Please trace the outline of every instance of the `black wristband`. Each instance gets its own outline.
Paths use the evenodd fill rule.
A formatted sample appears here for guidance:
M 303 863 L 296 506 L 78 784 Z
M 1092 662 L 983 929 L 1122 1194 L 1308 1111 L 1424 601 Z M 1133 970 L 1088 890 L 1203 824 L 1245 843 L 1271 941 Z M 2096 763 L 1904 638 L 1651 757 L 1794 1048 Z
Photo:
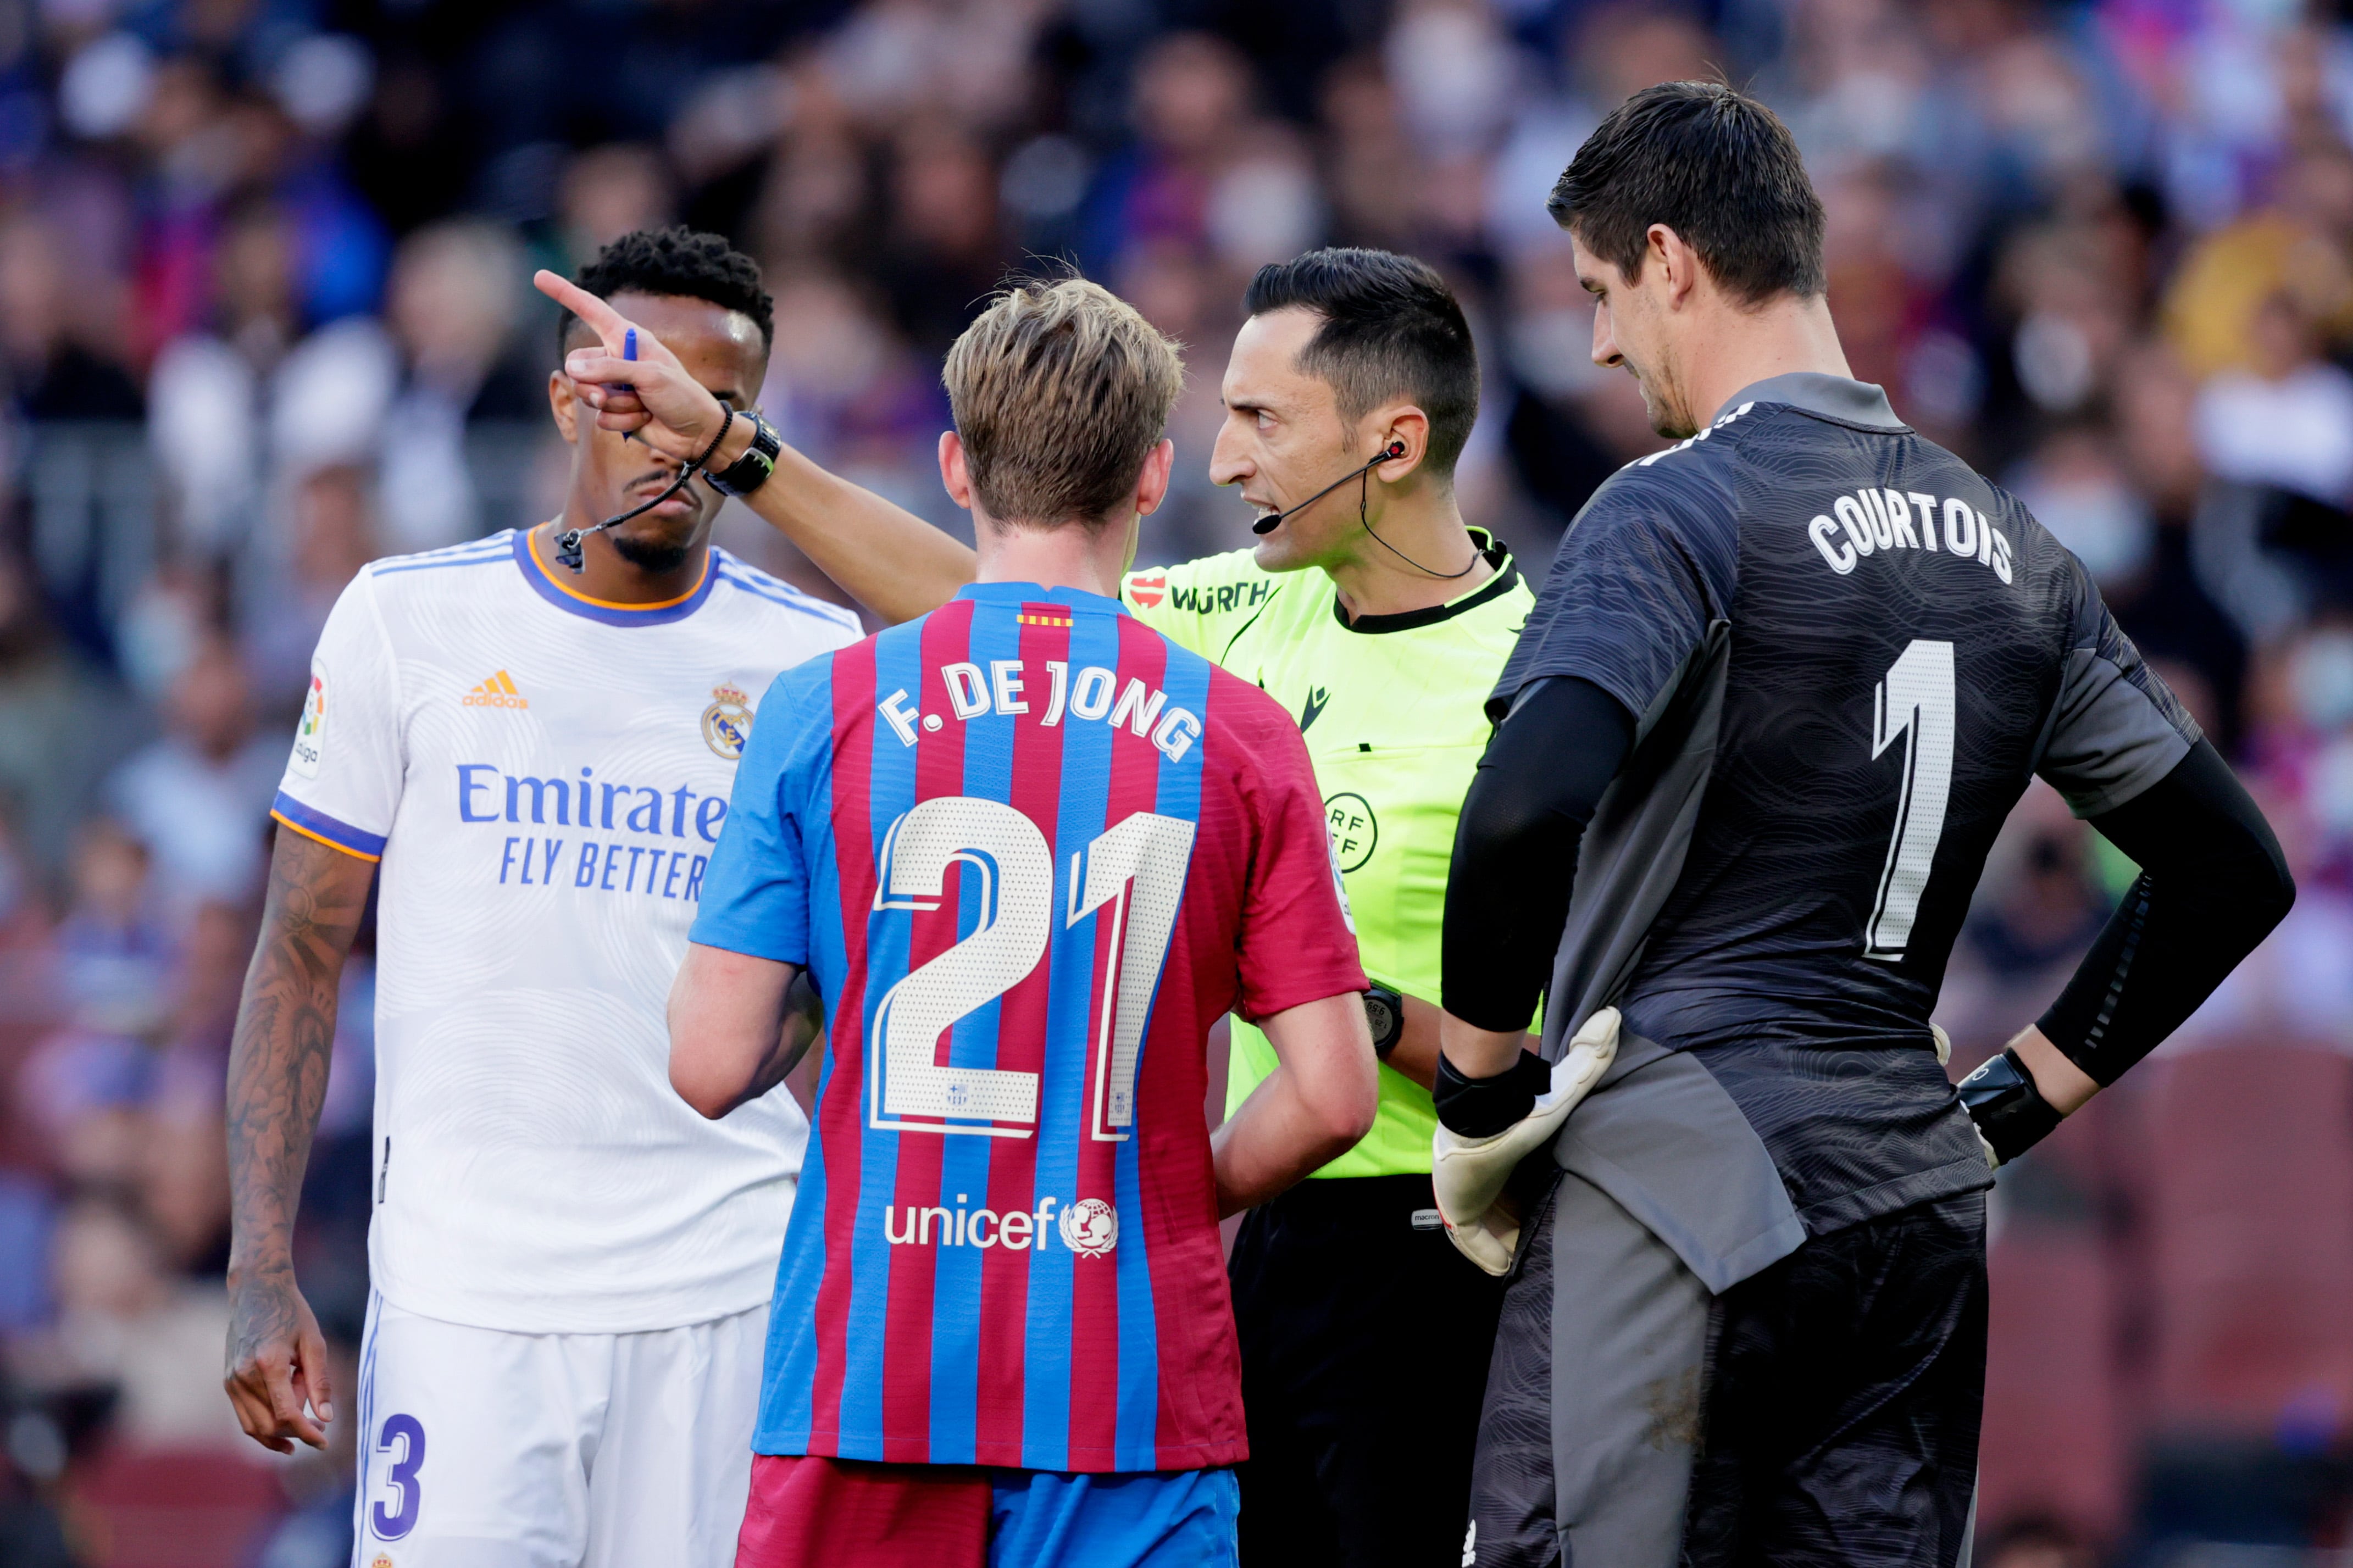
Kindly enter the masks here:
M 1377 1057 L 1385 1061 L 1401 1038 L 1404 1027 L 1402 997 L 1395 991 L 1375 984 L 1361 994 Z
M 1535 1100 L 1551 1087 L 1551 1068 L 1540 1057 L 1524 1047 L 1516 1063 L 1501 1074 L 1477 1079 L 1462 1074 L 1440 1053 L 1432 1099 L 1440 1121 L 1450 1130 L 1463 1137 L 1484 1137 L 1498 1133 L 1525 1119 L 1533 1109 Z
M 1957 1088 L 1961 1100 L 1999 1162 L 2006 1164 L 2047 1136 L 2063 1118 L 2042 1097 L 2028 1069 L 2014 1049 L 2006 1048 L 2000 1055 L 1987 1061 L 1966 1078 Z
M 706 481 L 722 494 L 733 497 L 745 496 L 760 488 L 772 476 L 776 459 L 781 450 L 781 439 L 774 429 L 754 412 L 743 416 L 751 424 L 754 440 L 744 455 L 723 470 L 705 473 Z

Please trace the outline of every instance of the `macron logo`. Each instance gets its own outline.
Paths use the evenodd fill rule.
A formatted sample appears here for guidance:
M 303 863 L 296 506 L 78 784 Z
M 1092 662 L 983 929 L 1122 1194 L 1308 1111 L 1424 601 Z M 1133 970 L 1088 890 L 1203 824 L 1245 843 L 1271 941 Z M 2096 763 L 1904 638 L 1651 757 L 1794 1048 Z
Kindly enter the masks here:
M 1328 688 L 1317 687 L 1309 694 L 1304 702 L 1299 721 L 1299 728 L 1303 733 L 1314 725 L 1327 704 L 1329 698 Z
M 461 700 L 462 706 L 514 709 L 528 709 L 528 700 L 521 695 L 511 675 L 501 668 L 495 675 L 468 690 Z

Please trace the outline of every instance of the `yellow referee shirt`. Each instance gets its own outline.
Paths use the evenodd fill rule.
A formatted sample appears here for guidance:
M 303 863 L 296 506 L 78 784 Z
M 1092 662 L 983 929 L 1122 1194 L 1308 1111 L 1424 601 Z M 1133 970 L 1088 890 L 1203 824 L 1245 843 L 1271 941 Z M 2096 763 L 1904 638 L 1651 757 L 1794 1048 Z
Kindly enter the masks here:
M 1479 530 L 1471 531 L 1495 574 L 1445 605 L 1399 615 L 1344 617 L 1332 578 L 1317 570 L 1267 574 L 1246 550 L 1131 574 L 1122 586 L 1124 604 L 1145 624 L 1267 689 L 1294 715 L 1312 756 L 1368 974 L 1380 984 L 1434 1003 L 1440 999 L 1442 910 L 1457 816 L 1491 730 L 1482 710 L 1535 600 L 1504 547 Z M 1314 1173 L 1328 1177 L 1429 1173 L 1436 1120 L 1428 1091 L 1383 1065 L 1379 1111 L 1372 1130 L 1354 1149 Z M 1227 1100 L 1229 1114 L 1277 1063 L 1261 1031 L 1234 1021 Z

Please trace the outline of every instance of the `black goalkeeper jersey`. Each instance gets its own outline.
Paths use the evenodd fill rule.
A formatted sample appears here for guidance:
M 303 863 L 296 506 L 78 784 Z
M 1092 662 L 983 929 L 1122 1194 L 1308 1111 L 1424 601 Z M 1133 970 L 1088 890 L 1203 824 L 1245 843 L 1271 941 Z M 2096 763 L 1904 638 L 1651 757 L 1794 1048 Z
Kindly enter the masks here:
M 2032 775 L 2045 776 L 2087 817 L 2119 805 L 2168 773 L 2198 738 L 2194 724 L 2116 626 L 2081 564 L 2005 492 L 1896 420 L 1876 386 L 1801 373 L 1746 388 L 1702 435 L 1624 468 L 1597 492 L 1571 528 L 1493 699 L 1498 714 L 1529 681 L 1570 675 L 1601 685 L 1640 719 L 1636 752 L 1673 713 L 1712 649 L 1716 671 L 1704 786 L 1674 840 L 1681 864 L 1652 902 L 1645 937 L 1608 988 L 1632 1033 L 1703 1062 L 1762 1141 L 1801 1223 L 1812 1233 L 1985 1184 L 1989 1179 L 1972 1127 L 1930 1047 L 1927 1019 L 1991 842 Z

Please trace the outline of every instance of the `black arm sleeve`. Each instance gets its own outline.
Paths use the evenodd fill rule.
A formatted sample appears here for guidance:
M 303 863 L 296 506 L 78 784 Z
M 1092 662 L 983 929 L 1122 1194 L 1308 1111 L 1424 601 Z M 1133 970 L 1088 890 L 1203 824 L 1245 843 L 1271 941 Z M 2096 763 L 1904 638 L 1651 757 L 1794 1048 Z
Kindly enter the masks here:
M 1630 749 L 1635 721 L 1626 706 L 1598 685 L 1578 678 L 1553 678 L 1531 686 L 1500 725 L 1476 771 L 1459 820 L 1445 902 L 1442 946 L 1442 1005 L 1448 1012 L 1482 1029 L 1524 1030 L 1548 980 L 1569 907 L 1582 833 Z
M 2076 973 L 2037 1026 L 2070 1059 L 2103 1086 L 2112 1083 L 2167 1037 L 2286 914 L 2295 893 L 2280 846 L 2254 803 L 2210 742 L 2201 740 L 2163 779 L 2122 805 L 2092 819 L 2092 824 L 2143 868 Z

